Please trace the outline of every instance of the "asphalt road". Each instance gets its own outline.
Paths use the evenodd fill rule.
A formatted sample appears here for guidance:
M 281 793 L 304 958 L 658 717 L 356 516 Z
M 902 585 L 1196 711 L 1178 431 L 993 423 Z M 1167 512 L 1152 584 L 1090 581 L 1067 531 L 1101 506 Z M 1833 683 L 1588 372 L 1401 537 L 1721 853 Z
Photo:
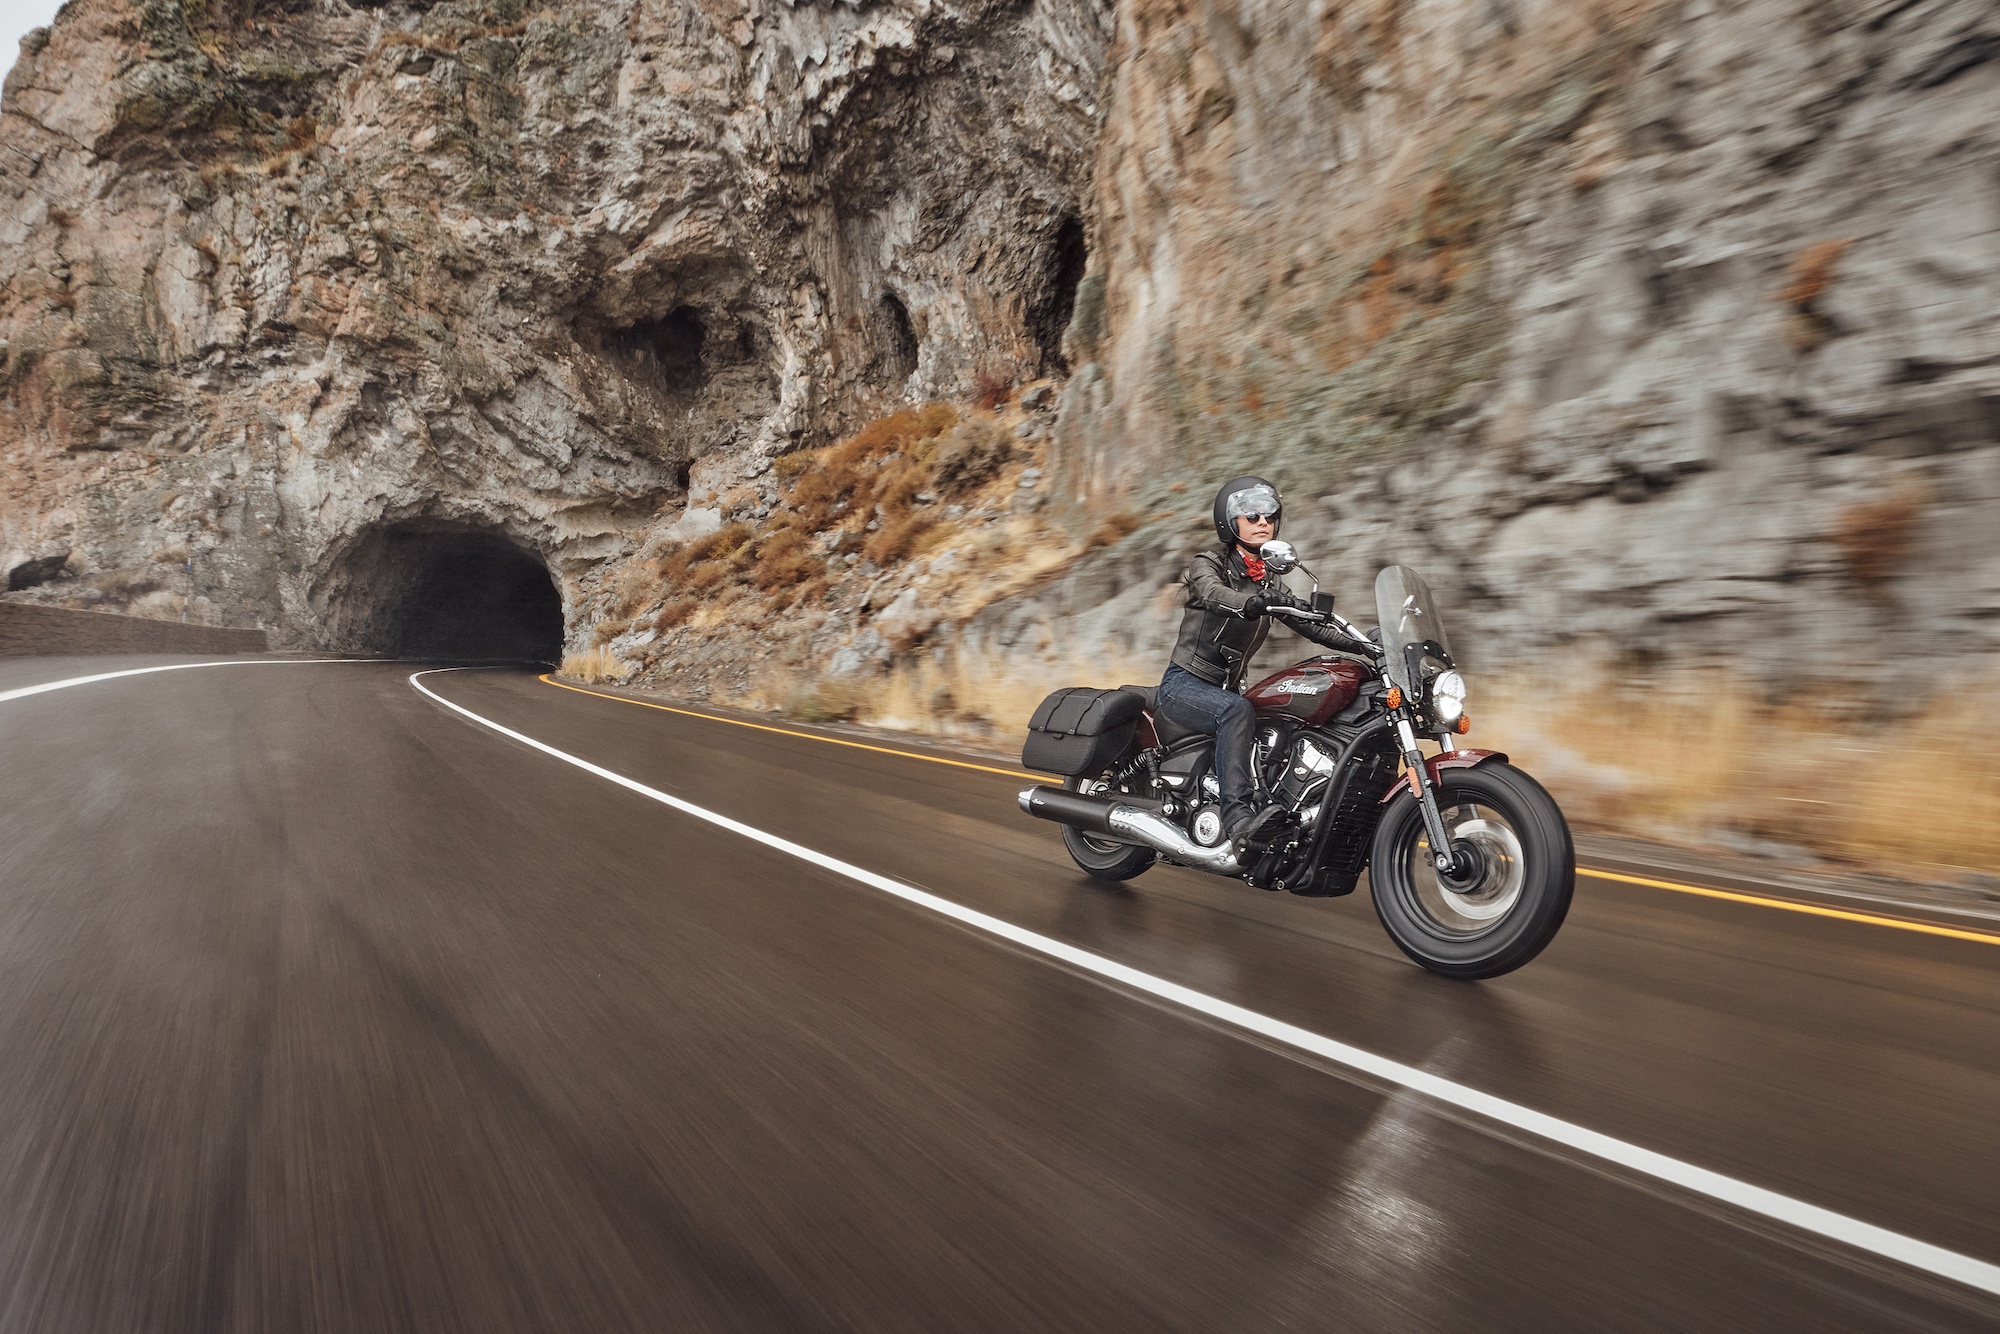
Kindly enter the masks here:
M 0 1331 L 166 1331 L 1995 1329 L 2000 1297 L 1619 1168 L 1067 965 L 620 786 L 457 715 L 412 688 L 407 664 L 200 667 L 0 700 Z M 486 719 L 748 826 L 1157 977 L 1579 1125 L 1979 1260 L 2000 1262 L 2000 946 L 1587 879 L 1562 936 L 1528 969 L 1479 985 L 1430 978 L 1393 950 L 1365 900 L 1305 901 L 1169 868 L 1110 889 L 1076 874 L 1052 829 L 1017 812 L 1008 776 L 704 720 L 554 688 L 521 671 L 436 674 L 423 684 Z M 26 659 L 0 663 L 0 692 L 134 661 Z

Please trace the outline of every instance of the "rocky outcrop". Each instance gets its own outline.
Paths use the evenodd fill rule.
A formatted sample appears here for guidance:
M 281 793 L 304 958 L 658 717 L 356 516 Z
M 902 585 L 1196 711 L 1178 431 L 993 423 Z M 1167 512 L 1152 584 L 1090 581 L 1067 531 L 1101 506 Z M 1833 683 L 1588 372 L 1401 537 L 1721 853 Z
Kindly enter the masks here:
M 0 550 L 17 596 L 138 608 L 192 558 L 196 613 L 312 641 L 379 592 L 347 564 L 386 531 L 484 530 L 545 558 L 573 596 L 575 578 L 789 451 L 906 400 L 956 396 L 1056 367 L 1081 240 L 1107 14 L 1091 5 L 634 3 L 244 6 L 158 0 L 74 0 L 50 33 L 32 35 L 7 83 L 0 135 Z
M 1167 483 L 1257 468 L 1282 480 L 1299 504 L 1293 529 L 1333 585 L 1364 600 L 1375 567 L 1399 559 L 1429 571 L 1488 663 L 1589 647 L 1648 658 L 1725 659 L 1769 677 L 1887 673 L 1899 687 L 1989 663 L 2000 642 L 2000 516 L 2000 31 L 1989 5 L 1802 0 L 1657 5 L 1519 0 L 1437 5 L 1181 5 L 1135 1 L 1123 7 L 1092 217 L 1103 313 L 1074 335 L 1091 359 L 1069 383 L 1058 441 L 1058 504 L 1186 509 Z M 1177 534 L 1150 535 L 1155 580 L 1174 562 Z
M 777 659 L 809 686 L 902 671 L 956 712 L 1075 663 L 1157 665 L 1177 612 L 1166 584 L 1205 529 L 1206 486 L 1249 467 L 1286 486 L 1293 536 L 1351 605 L 1390 559 L 1426 569 L 1482 666 L 1570 652 L 1738 663 L 1774 682 L 1818 672 L 1904 683 L 1989 663 L 2000 627 L 2000 142 L 2000 26 L 1972 0 L 1364 0 L 1344 5 L 1167 0 L 826 4 L 342 4 L 248 11 L 158 0 L 76 0 L 9 77 L 0 141 L 0 422 L 6 467 L 0 541 L 13 598 L 146 608 L 191 564 L 197 615 L 273 626 L 286 640 L 378 641 L 389 551 L 411 534 L 479 532 L 535 554 L 560 578 L 569 645 L 614 675 L 742 696 Z M 799 495 L 798 460 L 907 403 L 955 401 L 958 425 L 1011 441 L 1000 469 L 954 499 L 946 472 L 848 509 Z M 1005 576 L 974 589 L 978 560 L 1005 560 Z M 878 535 L 923 532 L 889 556 Z

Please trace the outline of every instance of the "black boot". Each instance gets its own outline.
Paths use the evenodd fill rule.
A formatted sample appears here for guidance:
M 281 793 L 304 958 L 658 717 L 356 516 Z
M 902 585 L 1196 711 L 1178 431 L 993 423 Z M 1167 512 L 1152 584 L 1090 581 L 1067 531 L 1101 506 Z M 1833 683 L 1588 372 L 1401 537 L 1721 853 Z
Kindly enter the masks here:
M 1279 832 L 1284 807 L 1274 803 L 1254 811 L 1246 801 L 1224 808 L 1224 831 L 1240 852 L 1258 851 Z

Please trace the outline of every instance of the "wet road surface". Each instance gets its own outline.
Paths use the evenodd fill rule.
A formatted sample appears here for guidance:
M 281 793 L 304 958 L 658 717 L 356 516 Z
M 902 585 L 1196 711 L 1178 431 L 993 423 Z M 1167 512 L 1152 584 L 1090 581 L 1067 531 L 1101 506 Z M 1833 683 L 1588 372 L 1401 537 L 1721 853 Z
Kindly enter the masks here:
M 2000 1328 L 2000 1299 L 1660 1184 L 1050 961 L 612 784 L 453 714 L 411 688 L 409 665 L 361 663 L 200 668 L 119 679 L 0 702 L 0 1331 L 1979 1329 Z M 1447 983 L 1412 968 L 1381 933 L 1365 898 L 1309 902 L 1171 868 L 1110 888 L 1077 874 L 1052 829 L 1017 812 L 1009 776 L 766 732 L 556 689 L 521 671 L 426 676 L 424 684 L 480 716 L 747 825 L 1176 983 L 1593 1129 L 1987 1262 L 2000 1257 L 2000 947 L 1586 879 L 1559 940 L 1527 970 L 1484 984 Z M 0 691 L 141 661 L 26 659 L 0 664 Z

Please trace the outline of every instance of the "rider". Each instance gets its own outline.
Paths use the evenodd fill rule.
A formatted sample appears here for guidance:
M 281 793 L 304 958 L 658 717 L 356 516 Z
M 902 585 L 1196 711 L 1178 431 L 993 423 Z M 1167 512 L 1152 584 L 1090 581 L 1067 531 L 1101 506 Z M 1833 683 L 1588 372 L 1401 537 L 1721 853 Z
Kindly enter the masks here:
M 1186 609 L 1172 657 L 1156 694 L 1156 708 L 1171 722 L 1186 729 L 1213 734 L 1225 834 L 1243 846 L 1255 846 L 1281 808 L 1252 809 L 1255 708 L 1240 692 L 1245 668 L 1267 636 L 1266 612 L 1273 605 L 1307 606 L 1284 587 L 1277 575 L 1266 571 L 1259 549 L 1276 537 L 1282 518 L 1282 501 L 1274 485 L 1260 477 L 1246 476 L 1227 481 L 1215 497 L 1213 515 L 1219 546 L 1197 552 L 1183 572 Z M 1320 626 L 1293 623 L 1297 632 L 1330 648 L 1346 645 L 1346 636 Z

